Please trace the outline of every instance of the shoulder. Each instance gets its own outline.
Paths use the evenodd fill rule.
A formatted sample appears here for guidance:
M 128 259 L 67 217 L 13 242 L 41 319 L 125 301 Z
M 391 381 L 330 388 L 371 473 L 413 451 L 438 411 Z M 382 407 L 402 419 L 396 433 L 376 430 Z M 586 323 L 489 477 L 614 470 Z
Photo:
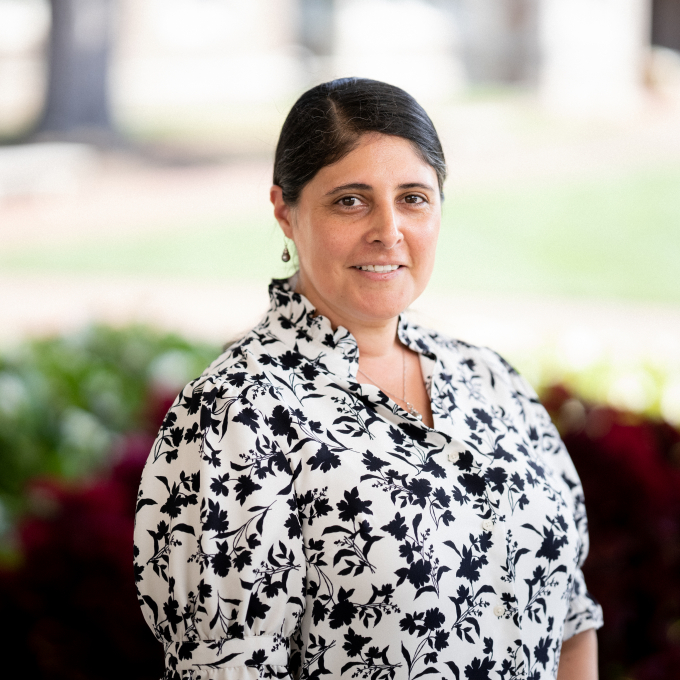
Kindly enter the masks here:
M 530 385 L 504 357 L 489 347 L 476 345 L 448 336 L 437 331 L 419 326 L 415 324 L 409 324 L 417 343 L 425 354 L 430 354 L 439 359 L 445 368 L 450 371 L 463 371 L 469 375 L 474 375 L 493 384 L 501 383 L 514 391 L 518 391 L 530 398 L 536 398 L 536 393 Z
M 223 419 L 257 403 L 261 408 L 273 407 L 283 402 L 279 388 L 272 384 L 272 380 L 265 370 L 267 354 L 258 337 L 256 328 L 240 339 L 227 346 L 222 353 L 208 366 L 200 376 L 187 384 L 182 390 L 175 401 L 174 408 L 178 414 L 183 413 L 188 416 L 195 416 L 201 423 L 201 430 L 209 419 L 208 413 L 219 414 Z

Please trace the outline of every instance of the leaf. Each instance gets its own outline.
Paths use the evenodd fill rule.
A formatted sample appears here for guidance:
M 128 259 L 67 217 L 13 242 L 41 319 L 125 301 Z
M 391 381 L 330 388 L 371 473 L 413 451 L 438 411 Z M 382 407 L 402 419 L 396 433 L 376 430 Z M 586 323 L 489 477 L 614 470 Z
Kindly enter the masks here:
M 193 527 L 189 525 L 181 523 L 174 526 L 171 530 L 171 532 L 178 531 L 185 533 L 192 534 L 190 535 L 195 535 L 195 531 Z
M 154 600 L 148 595 L 143 595 L 142 598 L 152 612 L 154 616 L 154 623 L 157 623 L 158 619 L 158 607 Z
M 459 556 L 461 556 L 460 553 L 455 545 L 452 541 L 448 540 L 449 541 L 444 541 L 443 543 L 454 550 Z
M 491 593 L 495 594 L 495 589 L 490 585 L 484 585 L 480 587 L 475 596 L 475 598 L 483 593 Z
M 296 452 L 305 445 L 305 444 L 314 440 L 308 437 L 302 439 L 289 451 L 289 455 Z M 318 395 L 321 396 L 323 395 Z
M 456 664 L 452 661 L 448 661 L 444 662 L 449 668 L 452 672 L 457 680 L 459 680 L 460 677 L 459 670 Z
M 170 489 L 168 481 L 166 477 L 164 476 L 156 476 L 156 480 L 157 479 L 163 483 L 168 491 L 169 493 L 170 491 Z
M 268 553 L 268 559 L 269 563 L 278 568 L 279 567 L 281 566 L 279 562 L 275 559 L 273 554 L 274 546 L 271 546 Z
M 430 666 L 420 673 L 414 676 L 413 675 L 413 680 L 415 680 L 420 677 L 429 674 L 438 673 L 437 669 L 434 667 Z
M 158 502 L 150 498 L 142 498 L 137 504 L 135 512 L 139 512 L 141 508 L 147 505 L 154 505 Z
M 338 424 L 344 422 L 355 423 L 356 421 L 357 420 L 353 417 L 349 416 L 341 416 L 333 421 L 334 424 Z
M 513 559 L 514 565 L 516 565 L 520 557 L 525 554 L 530 552 L 529 549 L 525 548 L 520 548 L 515 554 L 514 561 Z
M 199 664 L 203 666 L 210 668 L 217 668 L 221 665 L 229 661 L 243 652 L 237 652 L 228 655 L 217 661 L 210 664 Z
M 346 449 L 330 431 L 331 430 L 327 430 L 326 433 L 327 437 L 336 444 L 343 450 Z
M 466 617 L 465 621 L 473 626 L 478 636 L 480 635 L 480 627 L 478 621 L 472 616 L 468 617 Z
M 289 484 L 280 491 L 279 491 L 277 495 L 287 495 L 291 492 L 294 482 L 301 473 L 302 471 L 302 462 L 300 461 L 294 472 L 292 476 Z
M 366 542 L 363 551 L 364 557 L 367 557 L 370 550 L 373 544 L 383 538 L 382 536 L 371 536 Z
M 263 512 L 261 516 L 258 520 L 256 524 L 256 530 L 261 536 L 263 532 L 263 525 L 266 515 L 269 510 L 268 509 Z
M 354 551 L 347 549 L 342 549 L 337 552 L 334 558 L 333 562 L 333 566 L 337 565 L 338 562 L 344 557 L 350 557 L 354 555 Z
M 334 525 L 330 527 L 327 527 L 323 530 L 322 535 L 333 533 L 343 532 L 349 534 L 352 532 L 345 527 L 338 525 Z
M 420 595 L 429 592 L 435 592 L 436 594 L 436 589 L 431 585 L 430 585 L 419 588 L 414 598 L 414 600 L 418 598 Z
M 402 655 L 406 661 L 409 671 L 410 672 L 412 665 L 411 657 L 408 651 L 402 642 L 401 645 L 401 649 Z
M 360 477 L 360 481 L 365 481 L 371 479 L 379 479 L 381 478 L 374 474 L 365 474 Z

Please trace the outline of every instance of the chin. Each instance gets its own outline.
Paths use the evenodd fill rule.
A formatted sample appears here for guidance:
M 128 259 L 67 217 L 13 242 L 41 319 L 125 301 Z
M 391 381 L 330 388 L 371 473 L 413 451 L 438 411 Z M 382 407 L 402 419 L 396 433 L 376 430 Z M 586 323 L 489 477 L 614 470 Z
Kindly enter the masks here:
M 397 295 L 387 297 L 383 295 L 377 296 L 365 295 L 361 295 L 356 305 L 356 315 L 364 318 L 368 320 L 372 319 L 385 321 L 396 317 L 404 311 L 412 302 L 410 296 L 406 295 Z

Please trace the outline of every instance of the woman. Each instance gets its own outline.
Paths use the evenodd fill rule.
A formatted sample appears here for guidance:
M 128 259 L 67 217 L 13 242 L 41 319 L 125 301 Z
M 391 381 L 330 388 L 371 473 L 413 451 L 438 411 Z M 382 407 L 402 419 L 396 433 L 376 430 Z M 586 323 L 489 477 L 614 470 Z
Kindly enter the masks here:
M 442 337 L 399 316 L 420 295 L 432 275 L 446 165 L 438 136 L 423 109 L 403 90 L 375 81 L 345 78 L 315 87 L 300 98 L 285 121 L 277 149 L 271 198 L 276 219 L 298 253 L 299 271 L 290 279 L 271 283 L 271 307 L 263 321 L 182 391 L 164 421 L 141 481 L 136 528 L 136 570 L 141 604 L 152 631 L 165 646 L 167 678 L 349 677 L 410 680 L 434 673 L 443 678 L 596 679 L 596 628 L 601 625 L 601 608 L 588 596 L 580 569 L 587 552 L 587 529 L 581 486 L 565 448 L 530 386 L 494 352 Z

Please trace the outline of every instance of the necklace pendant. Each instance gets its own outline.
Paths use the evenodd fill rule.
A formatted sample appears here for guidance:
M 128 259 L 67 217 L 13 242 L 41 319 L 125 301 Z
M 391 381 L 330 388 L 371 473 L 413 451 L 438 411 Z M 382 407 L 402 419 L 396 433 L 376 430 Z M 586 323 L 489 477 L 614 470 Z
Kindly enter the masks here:
M 406 402 L 408 409 L 409 413 L 418 420 L 422 420 L 422 415 L 410 402 Z

